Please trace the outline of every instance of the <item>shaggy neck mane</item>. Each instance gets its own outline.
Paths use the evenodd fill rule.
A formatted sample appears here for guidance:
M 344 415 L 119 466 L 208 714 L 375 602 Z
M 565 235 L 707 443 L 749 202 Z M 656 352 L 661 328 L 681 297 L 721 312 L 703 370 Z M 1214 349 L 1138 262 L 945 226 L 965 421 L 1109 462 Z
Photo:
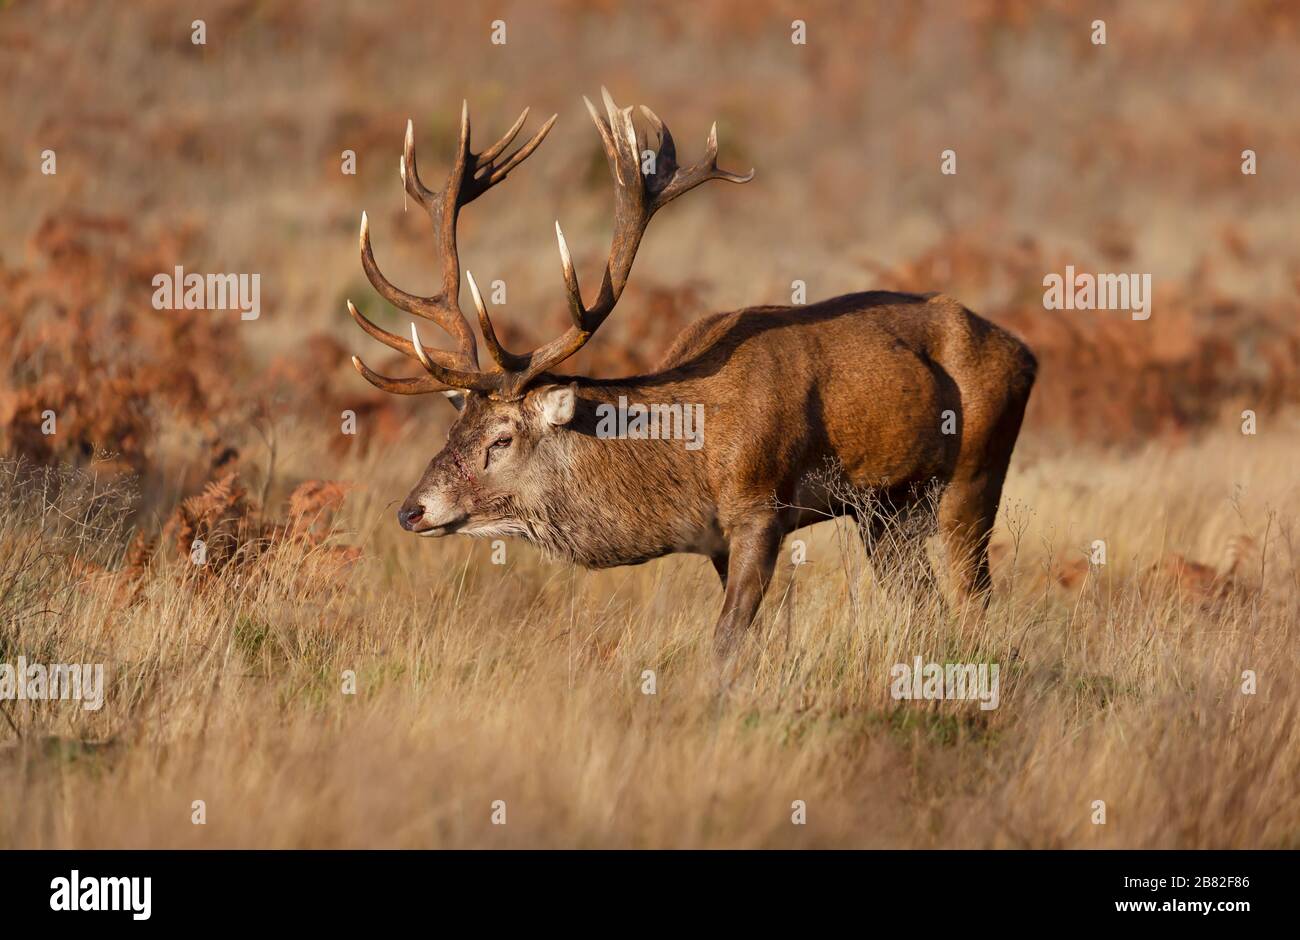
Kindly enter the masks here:
M 541 462 L 556 468 L 527 491 L 516 494 L 510 512 L 519 525 L 518 534 L 542 548 L 546 553 L 595 568 L 636 563 L 690 546 L 710 516 L 704 449 L 688 450 L 683 439 L 598 438 L 599 404 L 618 405 L 620 395 L 630 404 L 693 403 L 700 400 L 679 384 L 647 386 L 622 380 L 617 384 L 579 380 L 579 407 L 570 425 L 545 438 L 538 446 L 554 448 L 555 459 Z

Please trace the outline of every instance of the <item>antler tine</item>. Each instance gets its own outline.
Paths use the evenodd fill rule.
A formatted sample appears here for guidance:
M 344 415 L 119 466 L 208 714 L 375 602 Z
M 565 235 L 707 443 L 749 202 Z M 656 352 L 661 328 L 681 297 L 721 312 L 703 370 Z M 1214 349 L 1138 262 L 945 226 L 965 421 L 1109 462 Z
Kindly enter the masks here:
M 414 358 L 420 358 L 420 355 L 409 340 L 385 330 L 368 319 L 348 299 L 347 308 L 354 321 L 369 335 L 390 348 Z M 441 367 L 455 369 L 458 365 L 458 360 L 454 354 L 436 349 L 430 349 L 426 347 L 423 352 L 429 356 Z
M 619 186 L 623 186 L 624 182 L 618 159 L 618 150 L 614 140 L 611 127 L 604 118 L 600 116 L 592 102 L 584 95 L 583 100 L 594 123 L 600 135 L 612 175 Z M 602 94 L 608 94 L 602 87 Z
M 643 104 L 640 108 L 642 114 L 655 130 L 659 143 L 656 164 L 657 173 L 665 173 L 670 177 L 677 167 L 675 142 L 669 130 L 662 120 L 648 107 Z
M 713 122 L 706 144 L 705 158 L 689 167 L 676 169 L 656 193 L 654 209 L 656 210 L 684 193 L 706 181 L 715 179 L 735 183 L 746 183 L 754 177 L 754 168 L 746 174 L 739 174 L 719 168 L 717 164 L 717 123 Z
M 532 154 L 545 138 L 558 119 L 558 113 L 549 119 L 530 140 L 523 145 L 510 156 L 505 163 L 495 169 L 487 178 L 485 189 L 495 185 L 505 179 L 510 172 Z
M 465 371 L 455 368 L 450 368 L 433 361 L 420 340 L 416 324 L 412 321 L 411 326 L 412 339 L 411 346 L 417 359 L 431 377 L 448 389 L 476 389 L 484 391 L 498 391 L 503 384 L 495 373 L 484 373 L 477 371 Z
M 559 250 L 561 257 L 564 279 L 569 302 L 569 311 L 575 327 L 579 330 L 585 330 L 585 310 L 582 300 L 581 293 L 571 255 L 559 223 L 557 219 L 555 226 Z
M 427 209 L 430 202 L 436 195 L 424 185 L 420 179 L 417 166 L 414 139 L 413 121 L 408 119 L 405 132 L 403 152 L 400 164 L 402 177 L 405 189 L 421 205 Z
M 489 316 L 488 311 L 471 273 L 466 270 L 466 277 L 474 304 L 478 314 L 481 331 L 490 356 L 502 372 L 518 372 L 528 365 L 528 357 L 515 355 L 506 350 L 499 342 Z
M 393 394 L 412 395 L 449 390 L 449 387 L 439 382 L 431 375 L 421 376 L 413 378 L 392 378 L 375 372 L 365 365 L 361 359 L 355 355 L 351 357 L 352 366 L 369 382 L 376 387 Z
M 509 146 L 510 142 L 515 138 L 525 122 L 530 111 L 530 107 L 525 107 L 515 122 L 497 142 L 477 155 L 479 163 L 489 163 Z
M 618 146 L 618 151 L 625 160 L 630 157 L 633 163 L 639 163 L 639 151 L 635 128 L 631 120 L 632 108 L 618 108 L 607 89 L 602 85 L 601 92 L 603 102 L 606 108 L 612 138 Z

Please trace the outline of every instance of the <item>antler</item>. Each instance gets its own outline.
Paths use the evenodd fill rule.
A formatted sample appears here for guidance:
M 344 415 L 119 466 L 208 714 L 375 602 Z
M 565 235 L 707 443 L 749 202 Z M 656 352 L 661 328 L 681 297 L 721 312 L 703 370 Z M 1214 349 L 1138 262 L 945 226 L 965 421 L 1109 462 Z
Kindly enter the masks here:
M 348 312 L 364 331 L 389 347 L 420 360 L 429 375 L 411 379 L 394 379 L 375 373 L 354 356 L 353 365 L 371 384 L 399 395 L 482 387 L 484 374 L 479 372 L 475 337 L 459 307 L 460 272 L 456 236 L 459 210 L 502 181 L 539 146 L 559 116 L 553 115 L 530 140 L 501 162 L 497 160 L 518 134 L 529 114 L 528 107 L 499 141 L 477 154 L 470 149 L 470 123 L 467 101 L 462 106 L 459 142 L 455 160 L 442 192 L 430 191 L 420 179 L 416 160 L 413 125 L 408 121 L 399 170 L 407 193 L 428 212 L 442 259 L 442 291 L 430 297 L 413 295 L 391 284 L 378 268 L 371 248 L 367 215 L 362 213 L 359 242 L 363 270 L 379 294 L 399 309 L 435 322 L 454 339 L 455 353 L 423 347 L 413 324 L 411 341 L 391 333 L 365 318 L 349 300 Z M 485 337 L 491 348 L 496 337 Z
M 370 382 L 389 391 L 410 394 L 453 388 L 480 390 L 503 400 L 521 398 L 529 383 L 581 349 L 613 310 L 625 287 L 643 232 L 654 213 L 674 199 L 710 179 L 746 183 L 754 174 L 739 175 L 717 168 L 716 123 L 709 134 L 704 159 L 686 168 L 678 166 L 674 141 L 665 124 L 644 105 L 640 110 L 659 136 L 651 174 L 641 172 L 645 141 L 638 137 L 631 108 L 619 109 L 603 87 L 604 117 L 583 97 L 603 142 L 615 187 L 614 234 L 599 293 L 591 306 L 584 303 L 572 259 L 558 221 L 556 231 L 572 323 L 565 333 L 528 354 L 509 353 L 498 341 L 487 310 L 471 274 L 466 273 L 484 340 L 496 368 L 489 372 L 478 372 L 473 336 L 457 305 L 458 271 L 454 234 L 457 209 L 494 185 L 533 151 L 554 122 L 554 117 L 498 169 L 492 163 L 522 126 L 527 110 L 501 141 L 476 156 L 469 151 L 468 110 L 462 112 L 461 147 L 445 193 L 434 196 L 419 183 L 409 122 L 402 166 L 407 191 L 428 208 L 444 253 L 444 291 L 433 298 L 414 297 L 387 283 L 373 263 L 364 214 L 361 234 L 363 266 L 379 293 L 400 308 L 436 321 L 459 341 L 459 355 L 424 348 L 412 323 L 412 342 L 390 334 L 363 318 L 349 302 L 350 313 L 367 332 L 391 347 L 418 358 L 430 375 L 416 379 L 389 379 L 375 374 L 354 357 L 354 364 Z M 481 175 L 465 181 L 464 168 L 472 164 Z
M 590 306 L 584 302 L 567 243 L 557 220 L 556 231 L 572 325 L 559 337 L 529 355 L 519 388 L 580 350 L 614 309 L 626 284 L 640 241 L 653 214 L 674 199 L 707 181 L 717 179 L 741 184 L 753 178 L 753 170 L 742 176 L 717 167 L 717 124 L 712 125 L 703 160 L 685 168 L 678 166 L 674 139 L 662 120 L 646 106 L 639 108 L 658 135 L 658 148 L 652 164 L 653 173 L 642 173 L 642 156 L 646 148 L 632 120 L 632 107 L 619 109 L 606 89 L 600 89 L 607 116 L 603 118 L 585 95 L 583 99 L 601 137 L 615 187 L 614 229 L 609 256 L 598 295 Z

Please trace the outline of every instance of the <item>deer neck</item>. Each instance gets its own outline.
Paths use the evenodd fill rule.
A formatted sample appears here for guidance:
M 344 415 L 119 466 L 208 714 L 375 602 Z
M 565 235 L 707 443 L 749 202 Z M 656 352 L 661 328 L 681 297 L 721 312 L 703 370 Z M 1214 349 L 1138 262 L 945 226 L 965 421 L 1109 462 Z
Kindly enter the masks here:
M 550 438 L 549 479 L 518 507 L 530 539 L 549 553 L 594 568 L 635 563 L 690 548 L 703 540 L 714 516 L 704 459 L 705 411 L 702 401 L 681 384 L 584 382 L 578 391 L 582 405 L 571 426 Z

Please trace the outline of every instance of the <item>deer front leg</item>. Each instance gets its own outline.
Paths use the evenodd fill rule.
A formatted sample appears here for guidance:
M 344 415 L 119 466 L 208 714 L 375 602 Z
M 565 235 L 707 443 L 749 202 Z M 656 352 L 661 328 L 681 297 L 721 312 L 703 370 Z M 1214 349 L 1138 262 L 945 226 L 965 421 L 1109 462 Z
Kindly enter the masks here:
M 774 516 L 762 516 L 745 522 L 735 527 L 729 538 L 729 554 L 725 581 L 726 587 L 723 608 L 715 629 L 715 652 L 724 657 L 732 652 L 737 641 L 754 619 L 773 574 L 784 532 Z

